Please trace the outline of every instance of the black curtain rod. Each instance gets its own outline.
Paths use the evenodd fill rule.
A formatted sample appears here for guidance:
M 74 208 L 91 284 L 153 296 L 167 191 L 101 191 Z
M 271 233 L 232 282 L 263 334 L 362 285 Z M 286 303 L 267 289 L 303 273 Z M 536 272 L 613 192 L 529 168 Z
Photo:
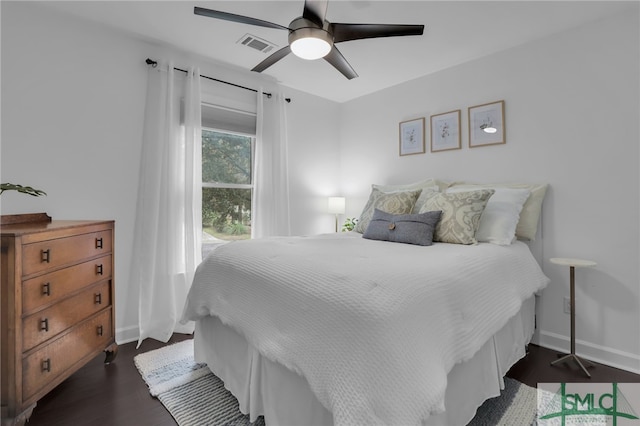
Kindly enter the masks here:
M 233 86 L 239 88 L 255 92 L 256 92 L 257 94 L 258 90 L 250 88 L 233 83 L 225 81 L 204 75 L 200 75 L 201 78 L 205 78 L 214 81 Z M 151 65 L 153 68 L 157 67 L 157 61 L 147 58 L 145 61 L 147 65 Z M 174 70 L 186 73 L 189 71 L 180 68 L 174 67 Z M 268 98 L 272 98 L 272 94 L 267 92 L 262 92 L 262 94 L 267 96 Z M 291 103 L 291 98 L 285 98 L 286 103 Z

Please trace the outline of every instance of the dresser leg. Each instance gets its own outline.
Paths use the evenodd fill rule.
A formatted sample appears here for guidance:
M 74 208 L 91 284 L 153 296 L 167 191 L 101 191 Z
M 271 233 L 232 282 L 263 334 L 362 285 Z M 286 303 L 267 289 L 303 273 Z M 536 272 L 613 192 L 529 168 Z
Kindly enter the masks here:
M 114 361 L 117 355 L 118 351 L 118 344 L 114 343 L 111 345 L 104 351 L 106 356 L 105 355 L 105 359 L 104 364 L 109 364 Z
M 10 418 L 4 417 L 4 406 L 3 409 L 3 416 L 1 424 L 3 426 L 21 426 L 26 424 L 31 416 L 33 411 L 37 404 L 38 403 L 34 403 L 28 407 L 24 411 L 20 413 L 14 418 Z

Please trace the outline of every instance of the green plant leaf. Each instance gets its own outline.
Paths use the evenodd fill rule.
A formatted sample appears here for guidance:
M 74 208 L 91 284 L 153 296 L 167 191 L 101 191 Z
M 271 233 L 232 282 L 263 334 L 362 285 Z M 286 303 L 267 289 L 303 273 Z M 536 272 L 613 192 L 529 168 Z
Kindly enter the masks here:
M 28 186 L 24 186 L 16 184 L 8 183 L 2 183 L 0 186 L 0 194 L 6 191 L 14 190 L 15 191 L 37 197 L 39 196 L 48 195 L 44 191 Z

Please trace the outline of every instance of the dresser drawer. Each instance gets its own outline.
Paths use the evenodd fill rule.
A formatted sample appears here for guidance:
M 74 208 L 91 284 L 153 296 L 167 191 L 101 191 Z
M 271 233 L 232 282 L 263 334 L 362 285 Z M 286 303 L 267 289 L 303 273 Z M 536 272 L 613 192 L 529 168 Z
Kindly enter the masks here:
M 22 295 L 22 307 L 23 315 L 29 314 L 39 309 L 40 307 L 54 303 L 72 293 L 89 285 L 112 277 L 112 257 L 109 255 L 67 268 L 33 278 L 23 282 Z
M 49 240 L 30 244 L 25 244 L 22 249 L 23 268 L 22 269 L 23 276 L 29 275 L 55 268 L 80 262 L 85 259 L 110 253 L 112 250 L 112 231 L 110 230 L 96 232 Z
M 59 303 L 34 314 L 28 316 L 23 319 L 23 351 L 25 352 L 56 335 L 111 304 L 110 297 L 110 281 L 103 281 L 102 283 L 92 286 L 72 297 L 63 300 Z
M 70 332 L 46 346 L 22 360 L 23 374 L 22 400 L 26 401 L 66 371 L 84 358 L 105 348 L 109 342 L 113 340 L 111 328 L 111 309 L 108 309 L 98 315 L 80 324 Z

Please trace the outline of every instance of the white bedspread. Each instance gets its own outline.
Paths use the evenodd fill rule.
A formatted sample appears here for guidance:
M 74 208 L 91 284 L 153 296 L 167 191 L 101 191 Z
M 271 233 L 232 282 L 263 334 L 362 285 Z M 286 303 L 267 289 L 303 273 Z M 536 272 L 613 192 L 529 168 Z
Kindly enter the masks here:
M 456 363 L 467 360 L 518 311 L 522 302 L 547 284 L 548 280 L 524 243 L 517 242 L 509 246 L 486 244 L 468 246 L 438 243 L 425 247 L 363 239 L 360 234 L 349 233 L 301 237 L 259 239 L 229 243 L 218 248 L 198 267 L 182 320 L 195 320 L 213 314 L 238 331 L 265 356 L 304 376 L 320 402 L 333 413 L 335 425 L 358 424 L 416 425 L 433 413 L 442 411 L 447 374 Z

